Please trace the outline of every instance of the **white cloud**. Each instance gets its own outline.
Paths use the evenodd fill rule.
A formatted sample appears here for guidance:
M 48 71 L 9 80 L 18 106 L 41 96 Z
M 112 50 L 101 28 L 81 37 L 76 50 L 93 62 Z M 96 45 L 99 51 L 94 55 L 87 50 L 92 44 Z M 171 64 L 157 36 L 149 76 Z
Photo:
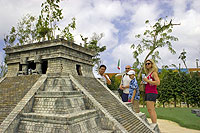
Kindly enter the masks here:
M 19 21 L 24 15 L 28 14 L 28 13 L 33 15 L 36 16 L 39 14 L 40 10 L 40 6 L 42 1 L 40 0 L 28 0 L 30 1 L 22 0 L 0 0 L 0 6 L 1 4 L 0 13 L 0 19 L 1 19 L 0 23 L 0 27 L 1 31 L 0 34 L 0 38 L 3 38 L 5 33 L 7 35 L 10 30 L 11 26 L 16 26 L 17 22 L 19 22 Z
M 186 55 L 187 57 L 186 62 L 187 60 L 188 67 L 196 67 L 195 64 L 195 60 L 200 57 L 200 38 L 199 40 L 200 33 L 199 28 L 200 30 L 200 22 L 199 24 L 200 19 L 199 14 L 200 16 L 200 12 L 199 12 L 191 7 L 191 9 L 187 10 L 186 9 L 187 5 L 187 1 L 177 1 L 179 0 L 171 2 L 166 2 L 166 4 L 169 4 L 174 5 L 172 8 L 175 16 L 170 16 L 169 20 L 171 18 L 172 18 L 174 23 L 181 23 L 181 25 L 179 26 L 174 26 L 173 30 L 174 30 L 172 34 L 180 39 L 179 40 L 178 42 L 172 42 L 173 46 L 173 47 L 176 51 L 176 55 L 172 55 L 169 51 L 167 47 L 161 48 L 159 50 L 161 58 L 161 59 L 158 64 L 158 66 L 175 64 L 178 66 L 179 63 L 181 63 L 181 66 L 184 67 L 181 60 L 178 60 L 178 58 L 183 49 L 185 49 L 187 53 Z M 152 24 L 159 18 L 161 12 L 163 10 L 158 8 L 159 3 L 153 3 L 149 4 L 142 2 L 143 3 L 138 3 L 138 5 L 134 6 L 132 10 L 133 11 L 132 22 L 131 20 L 132 25 L 127 36 L 130 39 L 126 42 L 130 44 L 135 43 L 137 44 L 139 42 L 133 37 L 135 36 L 133 35 L 145 33 L 144 32 L 146 28 L 144 24 L 145 20 L 149 19 Z M 118 56 L 123 55 L 123 52 L 117 51 L 117 56 L 113 56 L 115 61 L 118 57 Z M 127 46 L 123 45 L 120 45 L 120 49 L 126 49 Z M 147 53 L 140 56 L 140 60 L 142 61 Z M 125 58 L 128 59 L 132 58 L 132 54 L 131 54 Z M 112 53 L 116 52 L 114 49 Z M 118 48 L 119 50 L 119 45 Z
M 61 5 L 63 12 L 64 20 L 59 23 L 60 27 L 64 27 L 71 22 L 71 18 L 75 16 L 77 25 L 76 24 L 77 29 L 73 32 L 75 36 L 75 42 L 80 43 L 81 41 L 80 34 L 86 37 L 91 37 L 95 31 L 97 34 L 104 33 L 104 36 L 100 42 L 101 45 L 106 45 L 107 49 L 101 56 L 104 64 L 108 65 L 108 72 L 117 72 L 116 68 L 118 59 L 121 58 L 123 65 L 129 64 L 132 65 L 135 60 L 134 60 L 132 55 L 133 49 L 130 49 L 130 45 L 138 42 L 134 36 L 144 32 L 146 28 L 144 23 L 148 19 L 153 25 L 160 16 L 168 16 L 173 19 L 173 22 L 182 24 L 179 26 L 174 26 L 173 31 L 173 35 L 179 38 L 179 42 L 173 42 L 173 46 L 177 53 L 176 55 L 172 55 L 167 48 L 159 49 L 162 60 L 159 61 L 158 66 L 174 64 L 178 65 L 181 61 L 177 59 L 184 47 L 187 53 L 187 63 L 189 67 L 196 67 L 194 62 L 198 57 L 200 60 L 200 38 L 199 40 L 200 32 L 200 0 L 175 0 L 171 1 L 167 0 L 159 1 L 157 0 L 149 2 L 144 0 L 143 1 L 135 0 L 130 1 L 110 0 L 62 0 Z M 0 0 L 1 9 L 0 10 L 0 30 L 1 28 L 0 37 L 0 41 L 2 42 L 4 34 L 7 34 L 12 25 L 15 25 L 22 16 L 28 13 L 38 16 L 41 8 L 40 6 L 42 2 L 41 0 L 28 0 L 30 1 L 22 0 Z M 143 60 L 145 54 L 139 59 Z M 164 13 L 169 13 L 169 12 L 173 14 L 161 14 Z M 3 53 L 0 51 L 1 57 Z M 162 8 L 161 6 L 162 1 Z

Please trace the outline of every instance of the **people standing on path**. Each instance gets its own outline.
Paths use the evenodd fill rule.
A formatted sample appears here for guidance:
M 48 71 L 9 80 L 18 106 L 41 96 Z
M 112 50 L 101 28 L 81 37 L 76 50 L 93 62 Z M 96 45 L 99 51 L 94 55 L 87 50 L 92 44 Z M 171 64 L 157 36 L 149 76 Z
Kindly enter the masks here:
M 157 86 L 160 85 L 160 80 L 158 76 L 158 69 L 154 61 L 150 59 L 151 60 L 146 60 L 144 65 L 144 69 L 147 76 L 144 79 L 143 77 L 143 81 L 147 82 L 145 88 L 145 99 L 147 107 L 152 123 L 150 126 L 153 127 L 157 124 L 157 115 L 155 110 L 155 106 L 156 100 L 158 96 Z
M 122 91 L 123 89 L 122 98 L 123 103 L 124 102 L 128 102 L 129 88 L 129 84 L 131 80 L 128 74 L 127 73 L 131 70 L 131 66 L 129 65 L 128 64 L 125 68 L 125 74 L 122 75 L 122 79 L 119 87 Z
M 129 86 L 129 90 L 128 101 L 130 101 L 133 105 L 133 110 L 137 113 L 141 112 L 140 111 L 139 104 L 140 96 L 139 87 L 137 81 L 135 77 L 135 72 L 134 70 L 130 70 L 127 74 L 128 74 L 131 80 Z
M 105 74 L 106 68 L 108 68 L 104 65 L 101 65 L 99 68 L 98 73 L 93 75 L 96 76 L 94 77 L 100 80 L 106 85 L 108 84 L 109 86 L 111 83 L 111 81 L 108 75 Z

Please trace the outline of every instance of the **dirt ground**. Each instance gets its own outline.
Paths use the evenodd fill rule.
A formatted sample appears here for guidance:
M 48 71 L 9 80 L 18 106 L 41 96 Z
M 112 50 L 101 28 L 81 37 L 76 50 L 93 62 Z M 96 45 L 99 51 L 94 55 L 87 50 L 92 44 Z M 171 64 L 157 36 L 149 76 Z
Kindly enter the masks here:
M 196 130 L 185 128 L 180 126 L 176 123 L 168 120 L 158 119 L 157 122 L 160 129 L 161 133 L 200 133 L 200 130 Z M 148 121 L 151 121 L 149 118 Z

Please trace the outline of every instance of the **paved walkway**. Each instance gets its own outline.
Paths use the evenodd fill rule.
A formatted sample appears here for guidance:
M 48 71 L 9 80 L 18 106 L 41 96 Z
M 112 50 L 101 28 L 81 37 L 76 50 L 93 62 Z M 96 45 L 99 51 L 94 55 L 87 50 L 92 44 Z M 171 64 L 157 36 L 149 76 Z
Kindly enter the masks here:
M 161 133 L 200 133 L 200 130 L 196 130 L 185 128 L 180 126 L 176 123 L 168 120 L 158 119 L 157 121 L 160 129 L 161 131 Z M 148 121 L 151 121 L 149 118 Z

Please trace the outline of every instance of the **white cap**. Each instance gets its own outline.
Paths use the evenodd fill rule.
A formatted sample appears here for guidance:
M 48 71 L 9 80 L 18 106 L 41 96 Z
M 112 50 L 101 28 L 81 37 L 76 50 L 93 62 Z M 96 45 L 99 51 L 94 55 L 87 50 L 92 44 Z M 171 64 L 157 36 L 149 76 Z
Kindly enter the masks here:
M 127 74 L 129 75 L 133 75 L 134 74 L 135 76 L 135 71 L 134 70 L 130 70 Z

